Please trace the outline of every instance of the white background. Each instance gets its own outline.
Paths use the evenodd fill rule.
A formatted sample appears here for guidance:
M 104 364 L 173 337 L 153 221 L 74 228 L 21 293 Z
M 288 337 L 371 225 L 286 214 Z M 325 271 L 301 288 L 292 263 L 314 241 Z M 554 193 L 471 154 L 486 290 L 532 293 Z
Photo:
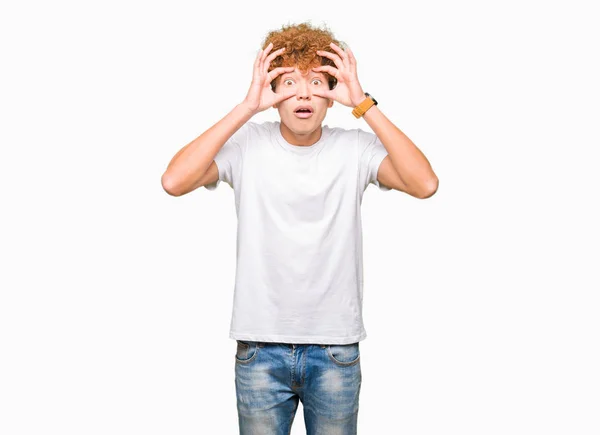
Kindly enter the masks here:
M 235 209 L 232 189 L 224 183 L 214 193 L 202 188 L 176 199 L 164 192 L 159 179 L 173 155 L 242 101 L 250 84 L 253 62 L 267 31 L 308 20 L 327 27 L 354 50 L 362 87 L 378 99 L 380 108 L 426 155 L 440 180 L 438 192 L 426 201 L 369 186 L 363 202 L 365 280 L 364 317 L 368 338 L 361 343 L 362 385 L 359 418 L 359 434 L 443 435 L 600 434 L 600 344 L 598 249 L 599 46 L 600 31 L 590 2 L 447 2 L 365 2 L 186 2 L 3 2 L 0 11 L 0 119 L 2 203 L 0 297 L 0 434 L 36 434 L 238 434 L 234 381 L 235 342 L 228 337 L 235 269 Z M 370 130 L 364 119 L 356 120 L 348 108 L 335 103 L 323 123 L 333 126 Z M 291 434 L 306 433 L 300 405 Z M 252 118 L 257 122 L 280 119 L 273 108 Z

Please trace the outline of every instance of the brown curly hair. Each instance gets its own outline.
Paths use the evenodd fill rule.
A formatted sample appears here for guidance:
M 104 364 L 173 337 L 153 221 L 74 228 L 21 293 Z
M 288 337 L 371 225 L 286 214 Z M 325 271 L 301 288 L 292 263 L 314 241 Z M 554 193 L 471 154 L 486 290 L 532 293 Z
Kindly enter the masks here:
M 283 25 L 281 30 L 270 31 L 265 38 L 262 44 L 263 51 L 270 43 L 273 43 L 273 47 L 270 52 L 271 53 L 285 46 L 283 54 L 276 57 L 271 61 L 268 71 L 278 67 L 284 67 L 295 66 L 303 73 L 307 72 L 310 68 L 320 66 L 328 65 L 336 67 L 335 63 L 331 59 L 317 55 L 315 51 L 328 51 L 335 54 L 329 43 L 333 42 L 345 51 L 346 44 L 342 41 L 335 39 L 331 31 L 324 24 L 323 28 L 313 26 L 308 22 L 303 23 Z M 330 90 L 334 88 L 338 81 L 334 77 L 323 71 L 323 73 L 327 78 Z M 275 92 L 276 81 L 281 77 L 279 76 L 271 82 L 271 88 Z

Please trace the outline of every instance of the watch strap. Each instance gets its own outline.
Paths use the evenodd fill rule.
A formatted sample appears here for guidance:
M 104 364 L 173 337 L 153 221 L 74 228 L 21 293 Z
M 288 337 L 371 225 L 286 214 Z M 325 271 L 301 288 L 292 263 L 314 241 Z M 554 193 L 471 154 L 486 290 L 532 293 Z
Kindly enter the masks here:
M 358 105 L 353 109 L 352 113 L 357 119 L 363 116 L 366 111 L 370 109 L 373 106 L 378 104 L 376 100 L 369 94 L 365 93 L 366 98 Z

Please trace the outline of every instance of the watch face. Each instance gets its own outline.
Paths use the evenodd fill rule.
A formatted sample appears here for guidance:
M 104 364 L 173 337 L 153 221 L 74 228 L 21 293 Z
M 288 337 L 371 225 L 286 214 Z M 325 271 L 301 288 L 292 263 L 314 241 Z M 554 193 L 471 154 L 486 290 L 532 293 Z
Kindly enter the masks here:
M 375 105 L 377 105 L 378 104 L 374 97 L 372 96 L 368 93 L 365 93 L 365 95 L 372 99 Z

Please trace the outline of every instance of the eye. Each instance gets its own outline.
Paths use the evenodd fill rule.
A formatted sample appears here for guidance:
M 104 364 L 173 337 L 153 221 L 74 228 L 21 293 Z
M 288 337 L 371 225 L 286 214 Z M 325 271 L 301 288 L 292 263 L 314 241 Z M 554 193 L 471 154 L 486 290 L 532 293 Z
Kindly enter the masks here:
M 313 83 L 315 82 L 319 82 L 317 83 L 320 84 L 322 83 L 320 79 L 315 79 L 314 78 Z
M 286 79 L 284 82 L 286 85 L 287 83 L 288 82 L 292 82 L 294 81 L 290 79 Z

